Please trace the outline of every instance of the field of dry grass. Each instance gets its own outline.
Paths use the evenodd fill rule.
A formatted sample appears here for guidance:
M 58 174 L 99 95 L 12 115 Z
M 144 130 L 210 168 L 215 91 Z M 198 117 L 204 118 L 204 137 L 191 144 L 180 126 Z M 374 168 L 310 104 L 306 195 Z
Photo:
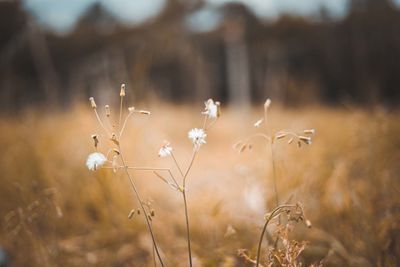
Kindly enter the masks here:
M 86 157 L 94 150 L 90 135 L 101 131 L 89 106 L 78 106 L 69 111 L 49 113 L 36 111 L 30 111 L 13 118 L 2 117 L 0 123 L 0 214 L 1 224 L 0 245 L 7 253 L 12 266 L 152 266 L 152 244 L 141 214 L 128 219 L 129 211 L 138 208 L 127 179 L 121 170 L 115 174 L 109 168 L 91 172 L 85 166 Z M 321 107 L 290 109 L 274 106 L 270 115 L 272 128 L 300 130 L 314 127 L 317 131 L 312 145 L 299 148 L 281 141 L 275 145 L 275 156 L 278 192 L 282 201 L 301 202 L 313 226 L 310 230 L 301 224 L 297 225 L 291 235 L 291 239 L 308 242 L 301 260 L 307 265 L 323 261 L 324 266 L 400 266 L 400 134 L 399 113 L 377 109 L 369 112 L 357 109 L 336 109 Z M 249 110 L 224 109 L 220 119 L 208 133 L 207 142 L 200 150 L 188 181 L 188 196 L 194 266 L 253 266 L 237 255 L 238 249 L 248 249 L 249 256 L 254 259 L 265 214 L 275 207 L 270 154 L 262 140 L 253 143 L 253 149 L 239 153 L 232 148 L 235 142 L 255 132 L 253 125 L 262 112 L 262 106 Z M 151 110 L 152 115 L 132 118 L 122 141 L 130 166 L 171 167 L 170 159 L 158 157 L 157 152 L 165 139 L 173 145 L 177 159 L 187 166 L 192 146 L 187 138 L 187 131 L 202 124 L 200 113 L 204 106 L 167 106 L 156 104 L 142 107 Z M 138 171 L 132 173 L 144 199 L 151 201 L 154 211 L 153 226 L 166 266 L 188 266 L 183 206 L 180 195 L 167 186 L 151 172 Z M 99 151 L 107 152 L 107 141 L 99 144 Z

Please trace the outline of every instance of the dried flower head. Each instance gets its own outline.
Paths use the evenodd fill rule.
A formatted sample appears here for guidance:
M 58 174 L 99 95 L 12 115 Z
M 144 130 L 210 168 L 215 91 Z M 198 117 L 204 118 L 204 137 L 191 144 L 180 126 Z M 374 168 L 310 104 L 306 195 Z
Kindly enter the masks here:
M 95 171 L 96 170 L 103 165 L 107 160 L 107 158 L 102 153 L 96 152 L 94 153 L 93 153 L 88 156 L 86 164 L 89 170 Z
M 214 119 L 219 117 L 220 115 L 220 104 L 219 102 L 215 102 L 211 99 L 208 99 L 205 103 L 204 101 L 205 107 L 205 111 L 202 112 L 202 114 L 207 116 L 209 118 Z
M 195 128 L 193 129 L 191 129 L 188 134 L 188 138 L 191 140 L 195 147 L 195 148 L 199 148 L 201 145 L 206 143 L 206 141 L 205 140 L 207 135 L 203 129 Z
M 159 157 L 166 157 L 171 155 L 173 150 L 173 148 L 171 147 L 169 142 L 165 141 L 164 142 L 164 143 L 162 147 L 160 148 L 159 153 L 158 152 Z

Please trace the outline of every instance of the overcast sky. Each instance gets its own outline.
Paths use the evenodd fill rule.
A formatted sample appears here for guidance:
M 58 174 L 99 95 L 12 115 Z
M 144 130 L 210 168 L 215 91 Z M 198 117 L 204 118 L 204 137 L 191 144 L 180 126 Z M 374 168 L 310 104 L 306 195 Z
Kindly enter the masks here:
M 113 14 L 123 22 L 133 24 L 142 22 L 158 14 L 163 8 L 165 4 L 165 0 L 24 0 L 24 7 L 35 15 L 39 21 L 47 26 L 60 32 L 65 32 L 71 29 L 77 20 L 89 6 L 96 2 L 100 2 Z M 260 17 L 273 18 L 278 16 L 282 13 L 292 12 L 297 14 L 304 15 L 316 14 L 322 5 L 327 8 L 331 13 L 339 17 L 345 14 L 348 0 L 238 0 L 234 1 L 230 0 L 205 0 L 212 6 L 218 6 L 228 2 L 239 2 L 244 3 Z M 398 4 L 400 0 L 395 0 Z

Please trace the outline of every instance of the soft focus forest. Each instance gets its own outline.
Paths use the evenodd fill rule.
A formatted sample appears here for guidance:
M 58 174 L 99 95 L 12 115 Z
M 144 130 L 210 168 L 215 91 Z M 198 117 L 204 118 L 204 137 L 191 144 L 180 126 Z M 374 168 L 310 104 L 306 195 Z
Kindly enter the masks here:
M 310 16 L 284 12 L 273 18 L 258 16 L 246 2 L 228 1 L 215 6 L 206 1 L 165 0 L 162 11 L 141 23 L 131 24 L 124 22 L 99 0 L 88 6 L 70 30 L 62 32 L 53 29 L 26 7 L 29 1 L 5 0 L 0 5 L 0 267 L 39 266 L 285 266 L 400 266 L 400 89 L 400 5 L 394 0 L 350 0 L 346 2 L 346 13 L 339 17 L 323 6 Z

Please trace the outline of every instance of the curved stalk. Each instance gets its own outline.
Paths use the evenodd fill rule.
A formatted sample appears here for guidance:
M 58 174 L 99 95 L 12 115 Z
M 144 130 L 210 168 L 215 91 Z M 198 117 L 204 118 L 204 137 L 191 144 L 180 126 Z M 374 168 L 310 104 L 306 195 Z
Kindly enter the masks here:
M 277 207 L 271 212 L 271 213 L 266 220 L 266 221 L 263 227 L 259 241 L 257 252 L 256 267 L 258 267 L 259 266 L 261 249 L 262 243 L 267 227 L 269 223 L 275 216 L 279 216 L 282 211 L 282 209 L 295 207 L 295 205 L 282 205 Z

